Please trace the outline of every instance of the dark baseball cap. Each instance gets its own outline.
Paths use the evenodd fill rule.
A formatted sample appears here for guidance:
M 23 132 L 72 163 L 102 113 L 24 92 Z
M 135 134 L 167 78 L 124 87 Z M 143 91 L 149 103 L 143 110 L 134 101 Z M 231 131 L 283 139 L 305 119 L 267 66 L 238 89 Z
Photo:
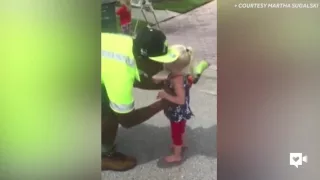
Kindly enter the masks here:
M 163 63 L 169 63 L 174 61 L 179 57 L 179 53 L 177 50 L 173 49 L 168 46 L 167 39 L 165 35 L 162 31 L 149 27 L 145 27 L 141 29 L 140 29 L 133 41 L 133 54 L 138 55 L 143 57 L 147 57 L 152 60 L 155 61 Z

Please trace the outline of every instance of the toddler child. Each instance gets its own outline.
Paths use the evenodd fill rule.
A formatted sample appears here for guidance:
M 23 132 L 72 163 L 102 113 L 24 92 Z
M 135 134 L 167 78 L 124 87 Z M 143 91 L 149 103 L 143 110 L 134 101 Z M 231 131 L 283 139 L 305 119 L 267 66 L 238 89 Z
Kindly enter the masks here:
M 202 63 L 206 64 L 202 71 L 197 72 L 193 58 L 193 53 L 191 47 L 186 47 L 182 45 L 173 45 L 172 47 L 179 52 L 179 56 L 177 60 L 171 63 L 164 64 L 164 71 L 160 72 L 152 78 L 157 82 L 164 80 L 164 85 L 168 86 L 168 88 L 172 90 L 173 93 L 169 93 L 165 91 L 160 91 L 157 98 L 161 98 L 166 100 L 172 103 L 168 108 L 164 110 L 164 114 L 170 121 L 171 127 L 172 147 L 173 153 L 164 159 L 167 163 L 180 162 L 182 158 L 182 150 L 184 146 L 183 140 L 183 136 L 185 132 L 186 122 L 188 120 L 193 116 L 190 106 L 190 89 L 193 83 L 192 78 L 195 77 L 197 78 L 208 65 L 208 63 L 204 61 Z
M 122 31 L 124 34 L 131 35 L 131 5 L 130 0 L 120 0 L 121 7 L 117 10 L 116 14 L 118 15 L 120 19 L 120 23 Z

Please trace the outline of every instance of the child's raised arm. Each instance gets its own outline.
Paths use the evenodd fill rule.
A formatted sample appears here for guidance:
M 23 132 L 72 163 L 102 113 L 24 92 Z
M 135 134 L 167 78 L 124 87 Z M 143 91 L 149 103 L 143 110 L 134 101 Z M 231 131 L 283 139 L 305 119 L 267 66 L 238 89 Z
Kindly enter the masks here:
M 158 98 L 162 98 L 167 100 L 171 102 L 176 104 L 181 105 L 185 103 L 185 96 L 184 81 L 184 77 L 182 76 L 177 76 L 173 78 L 172 77 L 171 81 L 174 89 L 175 95 L 171 95 L 167 93 L 164 91 L 159 92 L 158 97 Z

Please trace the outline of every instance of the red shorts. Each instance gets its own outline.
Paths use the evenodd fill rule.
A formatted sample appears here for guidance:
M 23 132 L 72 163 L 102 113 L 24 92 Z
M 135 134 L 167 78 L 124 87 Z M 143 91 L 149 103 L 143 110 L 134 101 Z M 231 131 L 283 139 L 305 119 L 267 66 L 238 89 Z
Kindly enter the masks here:
M 182 120 L 178 122 L 175 122 L 171 121 L 171 134 L 172 140 L 174 145 L 180 146 L 183 145 L 183 135 L 185 131 L 186 124 L 186 120 Z

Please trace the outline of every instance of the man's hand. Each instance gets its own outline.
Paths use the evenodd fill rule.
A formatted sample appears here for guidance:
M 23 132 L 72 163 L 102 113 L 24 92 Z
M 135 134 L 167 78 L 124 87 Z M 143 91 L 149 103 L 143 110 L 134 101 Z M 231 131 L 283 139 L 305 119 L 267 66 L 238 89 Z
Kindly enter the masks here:
M 173 106 L 174 104 L 165 99 L 159 99 L 161 100 L 154 102 L 156 103 L 151 104 L 150 107 L 154 109 L 160 109 L 162 110 L 168 108 L 169 106 Z

